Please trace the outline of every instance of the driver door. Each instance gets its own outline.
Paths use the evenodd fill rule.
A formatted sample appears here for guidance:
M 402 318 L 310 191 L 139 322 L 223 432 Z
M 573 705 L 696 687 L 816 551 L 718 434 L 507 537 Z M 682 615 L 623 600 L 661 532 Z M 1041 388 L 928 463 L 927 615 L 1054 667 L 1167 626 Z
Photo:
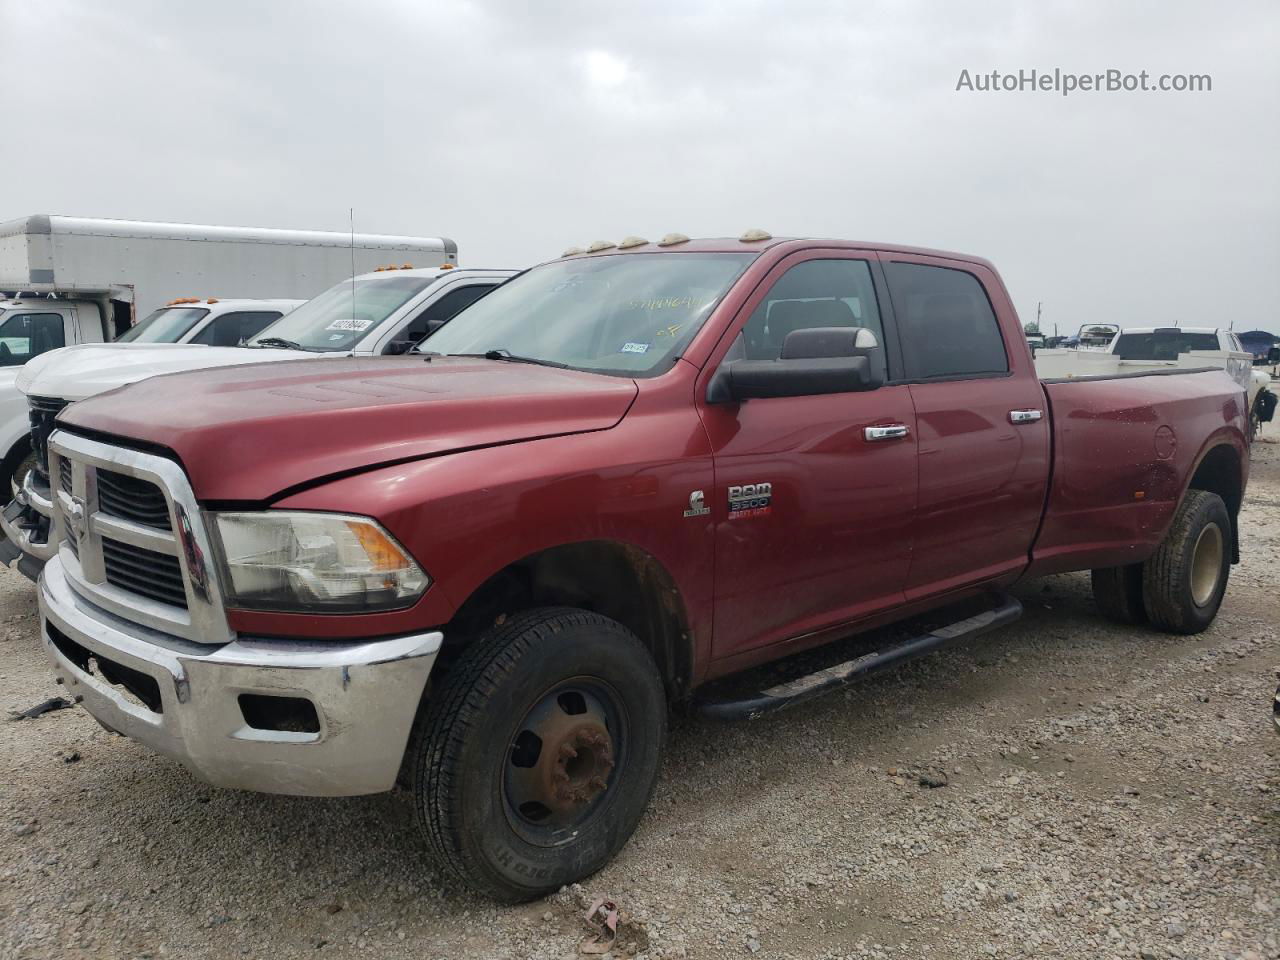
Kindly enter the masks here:
M 896 348 L 885 345 L 887 298 L 875 255 L 864 251 L 806 251 L 779 263 L 745 306 L 701 377 L 697 401 L 713 450 L 715 486 L 706 498 L 715 522 L 715 582 L 713 650 L 716 659 L 732 657 L 872 614 L 902 602 L 911 556 L 918 480 L 915 415 L 909 386 L 894 385 Z M 886 383 L 869 391 L 707 403 L 706 386 L 719 364 L 745 360 L 776 359 L 787 334 L 800 328 L 866 326 L 882 345 L 872 357 Z

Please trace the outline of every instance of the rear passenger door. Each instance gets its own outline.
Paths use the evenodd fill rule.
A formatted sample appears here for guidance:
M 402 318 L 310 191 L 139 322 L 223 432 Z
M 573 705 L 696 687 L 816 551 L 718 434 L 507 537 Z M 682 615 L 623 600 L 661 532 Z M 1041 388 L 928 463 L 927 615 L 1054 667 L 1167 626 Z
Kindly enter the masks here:
M 1049 470 L 1049 420 L 1045 398 L 1011 304 L 993 272 L 978 264 L 911 255 L 881 254 L 902 350 L 905 373 L 915 411 L 919 452 L 918 500 L 906 594 L 910 600 L 1021 571 L 1042 516 Z

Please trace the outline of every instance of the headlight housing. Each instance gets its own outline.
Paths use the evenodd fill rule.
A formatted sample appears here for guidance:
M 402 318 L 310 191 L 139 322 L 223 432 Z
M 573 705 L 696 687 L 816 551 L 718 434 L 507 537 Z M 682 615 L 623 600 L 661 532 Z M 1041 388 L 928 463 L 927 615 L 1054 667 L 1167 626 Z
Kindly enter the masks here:
M 409 553 L 379 524 L 366 517 L 330 513 L 265 510 L 254 512 L 224 512 L 212 514 L 223 591 L 228 606 L 248 609 L 296 612 L 348 613 L 398 609 L 413 605 L 431 582 Z

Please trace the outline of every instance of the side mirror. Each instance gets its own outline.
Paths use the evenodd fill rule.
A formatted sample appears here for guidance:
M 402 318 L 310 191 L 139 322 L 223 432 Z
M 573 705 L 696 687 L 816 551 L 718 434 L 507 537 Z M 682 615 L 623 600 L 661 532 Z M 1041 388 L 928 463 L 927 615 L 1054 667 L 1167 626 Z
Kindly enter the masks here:
M 874 334 L 865 328 L 813 328 L 793 331 L 785 339 L 778 360 L 742 360 L 721 364 L 708 387 L 708 403 L 732 402 L 758 398 L 772 398 L 870 391 L 882 385 L 881 364 L 873 362 L 880 348 Z
M 417 341 L 411 340 L 392 340 L 384 350 L 384 355 L 399 355 L 408 353 L 415 345 Z

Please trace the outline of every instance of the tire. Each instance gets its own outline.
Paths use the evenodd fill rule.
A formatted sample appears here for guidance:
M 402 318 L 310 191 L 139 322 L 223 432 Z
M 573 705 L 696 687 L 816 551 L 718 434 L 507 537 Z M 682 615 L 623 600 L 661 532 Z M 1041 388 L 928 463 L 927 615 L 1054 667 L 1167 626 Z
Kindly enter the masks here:
M 14 450 L 0 464 L 0 493 L 3 497 L 4 504 L 8 504 L 12 497 L 12 485 L 15 481 L 20 487 L 28 472 L 35 468 L 35 455 L 28 444 Z
M 479 892 L 505 904 L 530 900 L 582 879 L 602 868 L 630 838 L 647 806 L 655 784 L 666 730 L 667 708 L 662 680 L 649 652 L 630 630 L 605 617 L 573 608 L 545 608 L 518 614 L 490 630 L 461 655 L 439 687 L 430 691 L 422 729 L 412 748 L 412 785 L 419 824 L 436 859 L 457 879 Z
M 1095 569 L 1091 571 L 1091 584 L 1094 600 L 1101 613 L 1110 620 L 1124 625 L 1138 625 L 1146 623 L 1148 619 L 1143 595 L 1143 564 L 1131 564 L 1117 567 Z
M 1190 489 L 1176 512 L 1169 530 L 1155 555 L 1143 565 L 1143 597 L 1148 617 L 1153 626 L 1168 632 L 1187 635 L 1202 632 L 1212 623 L 1222 602 L 1229 575 L 1233 541 L 1230 517 L 1222 499 L 1215 493 Z

